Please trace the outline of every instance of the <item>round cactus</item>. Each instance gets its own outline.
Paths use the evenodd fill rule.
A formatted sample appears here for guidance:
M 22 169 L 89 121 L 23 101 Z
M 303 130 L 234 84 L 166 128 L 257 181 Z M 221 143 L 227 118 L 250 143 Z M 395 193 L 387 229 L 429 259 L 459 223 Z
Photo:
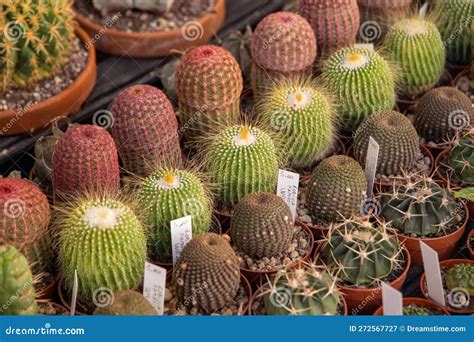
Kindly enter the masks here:
M 0 248 L 0 315 L 36 315 L 38 310 L 35 298 L 35 292 L 33 284 L 32 274 L 28 265 L 26 258 L 14 247 L 10 245 L 2 245 Z
M 393 72 L 386 61 L 376 52 L 366 48 L 346 47 L 336 52 L 329 57 L 323 69 L 323 75 L 326 80 L 328 88 L 336 97 L 336 101 L 339 105 L 339 110 L 345 131 L 353 131 L 366 117 L 375 112 L 383 110 L 391 110 L 395 105 L 395 84 Z
M 448 289 L 451 290 L 459 290 L 463 289 L 467 292 L 469 296 L 474 296 L 474 266 L 468 263 L 459 263 L 450 268 L 449 269 L 444 276 L 444 280 Z
M 155 164 L 162 162 L 180 162 L 181 156 L 178 134 L 178 123 L 172 106 L 163 91 L 148 85 L 137 85 L 128 88 L 121 92 L 114 100 L 111 106 L 111 132 L 126 170 L 136 175 L 145 176 L 149 174 Z
M 349 217 L 353 214 L 359 213 L 366 195 L 367 183 L 364 172 L 360 165 L 352 158 L 342 155 L 336 155 L 323 160 L 314 170 L 308 186 L 308 207 L 311 214 L 324 221 L 333 222 Z
M 51 75 L 67 62 L 71 53 L 71 43 L 74 33 L 74 15 L 69 0 L 47 0 L 43 1 L 25 0 L 23 1 L 3 1 L 0 5 L 0 54 L 0 85 L 4 89 L 11 85 L 24 86 L 30 85 Z
M 132 290 L 124 290 L 113 293 L 113 301 L 111 304 L 104 307 L 97 307 L 94 312 L 94 315 L 111 316 L 130 316 L 134 315 L 141 316 L 149 316 L 158 315 L 158 313 L 151 303 L 139 292 Z
M 291 242 L 294 232 L 294 226 L 291 211 L 283 199 L 272 193 L 267 193 L 260 192 L 250 194 L 241 199 L 235 207 L 234 213 L 231 219 L 230 228 L 230 235 L 238 250 L 247 254 L 253 257 L 270 257 L 279 253 L 287 250 Z
M 413 304 L 409 304 L 411 305 L 404 306 L 403 309 L 403 315 L 410 316 L 426 316 L 430 315 L 430 310 L 429 312 L 428 308 L 420 306 Z
M 145 179 L 140 186 L 140 210 L 144 217 L 146 224 L 151 227 L 151 237 L 152 253 L 161 261 L 166 261 L 171 260 L 172 254 L 170 223 L 171 220 L 177 219 L 188 215 L 192 215 L 192 226 L 193 236 L 210 230 L 212 211 L 211 201 L 204 185 L 195 173 L 190 170 L 166 168 L 160 168 Z
M 474 137 L 473 133 L 468 133 L 460 138 L 455 144 L 454 148 L 449 152 L 447 163 L 449 167 L 453 170 L 455 174 L 461 181 L 462 185 L 474 186 Z
M 400 174 L 405 171 L 411 171 L 420 153 L 419 140 L 416 130 L 411 122 L 407 117 L 400 113 L 395 111 L 382 111 L 372 115 L 365 120 L 355 134 L 353 148 L 354 157 L 363 167 L 365 165 L 370 136 L 376 140 L 380 147 L 376 173 L 379 175 L 390 176 L 395 176 Z
M 415 97 L 429 90 L 434 87 L 441 77 L 444 71 L 445 57 L 445 48 L 440 33 L 433 23 L 425 19 L 417 17 L 406 18 L 396 21 L 390 28 L 386 36 L 384 43 L 384 48 L 392 59 L 399 67 L 401 71 L 400 91 L 402 95 L 409 97 Z
M 197 236 L 187 243 L 183 249 L 175 265 L 173 272 L 173 284 L 179 303 L 187 307 L 192 306 L 211 312 L 215 311 L 222 308 L 234 298 L 238 291 L 240 282 L 239 263 L 236 255 L 229 243 L 221 236 L 213 233 L 205 233 Z

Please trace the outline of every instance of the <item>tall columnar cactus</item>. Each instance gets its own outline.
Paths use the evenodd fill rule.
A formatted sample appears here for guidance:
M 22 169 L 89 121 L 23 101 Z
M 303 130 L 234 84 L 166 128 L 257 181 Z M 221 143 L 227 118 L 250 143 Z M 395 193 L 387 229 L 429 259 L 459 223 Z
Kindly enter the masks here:
M 239 288 L 240 280 L 239 263 L 236 255 L 229 243 L 222 236 L 212 233 L 205 233 L 195 237 L 185 245 L 175 265 L 173 272 L 173 284 L 179 303 L 187 307 L 196 307 L 211 312 L 220 309 L 230 302 L 235 296 Z
M 157 88 L 147 85 L 137 85 L 128 88 L 121 92 L 114 100 L 111 107 L 111 133 L 117 145 L 118 152 L 124 164 L 126 170 L 136 175 L 145 176 L 149 174 L 153 166 L 160 162 L 171 162 L 175 163 L 181 161 L 181 152 L 179 144 L 177 120 L 172 106 L 165 94 Z
M 264 292 L 264 302 L 267 315 L 278 315 L 282 316 L 291 315 L 336 315 L 341 298 L 341 294 L 337 287 L 334 277 L 323 267 L 312 264 L 305 264 L 302 268 L 292 269 L 288 268 L 280 271 L 269 281 L 268 288 Z
M 467 95 L 460 91 L 452 87 L 441 87 L 430 90 L 422 96 L 418 102 L 416 109 L 414 125 L 418 133 L 427 143 L 432 142 L 438 144 L 455 137 L 457 131 L 469 128 L 474 122 L 474 111 L 471 101 Z
M 211 225 L 212 207 L 211 200 L 204 184 L 196 174 L 191 170 L 167 168 L 159 168 L 144 180 L 140 185 L 140 210 L 144 218 L 145 222 L 151 229 L 151 234 L 150 242 L 152 246 L 152 253 L 161 261 L 167 261 L 171 260 L 172 252 L 171 240 L 170 221 L 176 219 L 189 215 L 192 215 L 192 224 L 193 236 L 208 231 Z
M 455 174 L 460 180 L 463 186 L 474 186 L 474 133 L 470 132 L 461 137 L 455 141 L 455 145 L 448 155 L 447 165 L 453 170 Z
M 69 196 L 73 194 L 87 192 L 93 192 L 114 191 L 119 188 L 120 182 L 118 156 L 114 140 L 107 131 L 100 127 L 89 125 L 78 125 L 70 128 L 61 138 L 56 146 L 53 157 L 53 167 L 52 171 L 53 189 L 56 196 Z
M 258 115 L 266 127 L 280 137 L 285 143 L 284 149 L 287 153 L 289 163 L 295 167 L 303 167 L 310 166 L 323 155 L 332 145 L 334 140 L 337 122 L 336 113 L 329 99 L 319 87 L 313 81 L 290 78 L 276 83 L 270 87 L 259 108 Z
M 311 214 L 324 221 L 333 222 L 350 217 L 351 215 L 359 213 L 366 195 L 367 183 L 364 171 L 358 163 L 352 158 L 342 155 L 336 155 L 323 160 L 314 170 L 310 180 L 307 192 L 308 202 L 308 207 Z
M 363 166 L 365 165 L 370 136 L 376 140 L 380 147 L 379 156 L 377 162 L 377 174 L 387 176 L 395 176 L 400 174 L 404 171 L 411 171 L 420 153 L 419 140 L 416 130 L 411 122 L 407 117 L 400 113 L 395 111 L 382 111 L 369 116 L 361 125 L 355 134 L 353 148 L 353 152 L 356 160 Z
M 391 110 L 395 105 L 395 77 L 393 71 L 385 60 L 376 52 L 366 48 L 347 47 L 341 49 L 330 56 L 323 69 L 323 75 L 326 81 L 328 88 L 336 97 L 336 101 L 339 105 L 339 112 L 346 131 L 353 131 L 366 117 L 375 112 L 385 110 Z
M 448 189 L 443 188 L 430 178 L 417 175 L 412 175 L 394 184 L 390 190 L 380 196 L 381 211 L 380 215 L 395 228 L 404 234 L 409 236 L 420 237 L 431 237 L 441 232 L 448 231 L 454 227 L 459 223 L 457 216 L 461 213 L 462 207 L 454 198 L 450 193 Z
M 207 168 L 210 175 L 211 183 L 216 185 L 217 198 L 221 205 L 229 207 L 235 204 L 246 195 L 253 192 L 274 192 L 277 184 L 277 178 L 279 163 L 274 142 L 268 134 L 258 128 L 247 125 L 236 125 L 225 128 L 214 137 L 209 144 L 206 160 Z
M 143 269 L 146 258 L 146 239 L 142 225 L 130 207 L 109 195 L 96 196 L 92 195 L 78 200 L 59 209 L 58 219 L 55 223 L 58 234 L 59 257 L 59 266 L 61 275 L 67 288 L 72 289 L 74 281 L 74 274 L 76 269 L 79 281 L 78 294 L 83 300 L 89 302 L 97 300 L 102 290 L 115 291 L 135 288 L 139 283 L 143 275 Z
M 132 315 L 143 316 L 149 316 L 158 315 L 157 311 L 149 301 L 140 293 L 134 290 L 124 290 L 113 293 L 112 297 L 113 301 L 108 305 L 104 307 L 100 306 L 95 309 L 94 315 L 111 316 L 128 316 Z
M 400 91 L 402 95 L 409 97 L 415 97 L 433 88 L 442 76 L 444 70 L 445 60 L 445 48 L 440 33 L 434 24 L 426 19 L 417 17 L 399 19 L 391 26 L 386 36 L 384 43 L 384 48 L 387 52 L 392 60 L 398 65 L 401 71 Z
M 181 124 L 187 129 L 183 132 L 189 140 L 193 140 L 203 131 L 208 131 L 213 129 L 217 123 L 227 123 L 239 116 L 240 108 L 240 97 L 243 86 L 242 74 L 239 65 L 230 53 L 223 48 L 217 46 L 205 45 L 189 50 L 182 59 L 176 73 L 176 84 L 179 103 L 179 110 L 181 118 Z
M 295 77 L 306 77 L 311 75 L 312 71 L 312 67 L 317 54 L 316 39 L 313 30 L 306 20 L 297 14 L 286 12 L 279 12 L 268 15 L 257 26 L 252 36 L 251 47 L 252 58 L 254 62 L 252 67 L 251 76 L 251 82 L 255 98 L 261 100 L 259 97 L 266 88 L 272 85 L 273 81 L 284 78 Z
M 474 266 L 468 263 L 459 263 L 450 268 L 449 269 L 444 276 L 444 278 L 447 288 L 451 290 L 463 290 L 467 292 L 470 296 L 474 296 Z
M 230 228 L 230 235 L 238 250 L 247 254 L 253 257 L 271 257 L 279 253 L 287 250 L 294 234 L 294 226 L 291 211 L 283 199 L 272 193 L 257 192 L 248 195 L 241 199 L 235 207 L 234 213 L 231 219 Z
M 297 12 L 309 22 L 315 32 L 318 50 L 320 55 L 325 55 L 336 49 L 349 45 L 355 42 L 360 22 L 360 15 L 357 0 L 335 0 L 331 1 L 323 0 L 298 0 L 297 5 Z
M 395 270 L 399 268 L 402 260 L 401 249 L 396 238 L 390 235 L 386 231 L 387 225 L 378 222 L 372 223 L 361 218 L 355 217 L 336 225 L 329 233 L 323 246 L 322 255 L 329 268 L 339 272 L 339 277 L 342 281 L 352 285 L 361 286 L 367 286 L 388 276 Z
M 32 274 L 26 259 L 16 248 L 11 245 L 2 245 L 0 248 L 0 315 L 36 315 L 38 310 L 35 298 L 35 290 L 33 284 Z
M 69 59 L 71 52 L 71 43 L 74 34 L 72 4 L 67 0 L 47 0 L 41 1 L 29 0 L 21 1 L 1 1 L 0 6 L 0 61 L 0 86 L 4 89 L 10 85 L 27 86 L 51 75 L 61 67 Z

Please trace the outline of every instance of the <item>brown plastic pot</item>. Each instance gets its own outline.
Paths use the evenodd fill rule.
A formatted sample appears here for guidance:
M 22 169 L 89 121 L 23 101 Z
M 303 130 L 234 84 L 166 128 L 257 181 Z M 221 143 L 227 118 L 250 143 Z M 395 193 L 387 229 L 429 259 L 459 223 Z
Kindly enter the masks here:
M 429 309 L 437 310 L 441 311 L 445 315 L 450 315 L 450 313 L 443 307 L 426 299 L 411 297 L 406 297 L 408 298 L 403 298 L 403 306 L 407 306 L 411 304 L 416 305 L 421 307 L 425 307 Z M 380 306 L 374 313 L 373 315 L 383 315 L 383 306 Z
M 80 24 L 92 37 L 97 50 L 110 54 L 117 55 L 125 55 L 138 58 L 150 58 L 166 56 L 178 50 L 185 50 L 191 47 L 201 45 L 209 41 L 219 30 L 224 22 L 226 9 L 225 4 L 225 0 L 217 0 L 214 9 L 195 21 L 188 22 L 188 26 L 167 31 L 151 32 L 131 32 L 121 31 L 110 27 L 106 28 L 102 25 L 96 23 L 81 15 L 76 12 L 75 17 Z
M 94 49 L 90 43 L 90 39 L 86 32 L 77 26 L 74 33 L 80 38 L 82 42 L 90 46 L 88 50 L 88 58 L 85 68 L 75 81 L 67 88 L 58 94 L 48 99 L 35 104 L 30 107 L 22 109 L 12 109 L 4 111 L 0 111 L 0 127 L 4 127 L 0 131 L 0 135 L 14 135 L 34 131 L 45 127 L 56 119 L 79 111 L 81 107 L 92 91 L 96 80 L 96 54 Z
M 62 306 L 66 308 L 70 313 L 71 310 L 71 300 L 70 296 L 66 291 L 66 290 L 63 285 L 63 279 L 61 278 L 58 282 L 58 286 L 57 286 L 59 298 Z M 76 305 L 75 315 L 83 316 L 85 315 L 92 314 L 92 312 L 80 304 L 78 298 Z
M 440 146 L 432 146 L 428 144 L 422 144 L 422 146 L 429 150 L 434 158 L 436 159 L 440 153 L 441 153 L 447 148 Z
M 455 66 L 451 69 L 455 72 L 452 73 L 453 75 L 456 74 L 451 84 L 452 87 L 456 87 L 456 86 L 461 78 L 466 77 L 464 78 L 469 78 L 469 76 L 473 67 L 473 66 L 472 62 L 470 66 L 462 66 L 464 67 L 459 66 Z
M 474 260 L 462 259 L 450 259 L 439 262 L 441 267 L 445 266 L 449 268 L 461 263 L 466 263 L 470 264 L 474 266 Z M 450 314 L 459 315 L 470 315 L 474 314 L 474 309 L 466 309 L 464 310 L 454 309 L 448 306 L 444 307 Z M 430 300 L 425 284 L 426 282 L 426 273 L 423 273 L 420 279 L 420 283 L 419 284 L 421 291 L 423 295 L 426 299 Z
M 471 239 L 474 239 L 474 229 L 472 230 L 471 230 L 467 237 L 467 248 L 469 252 L 471 261 L 472 260 L 474 260 L 474 250 L 471 245 L 470 242 Z
M 44 288 L 39 291 L 36 292 L 36 300 L 48 301 L 56 298 L 57 291 L 58 287 L 58 280 L 56 277 L 53 281 Z

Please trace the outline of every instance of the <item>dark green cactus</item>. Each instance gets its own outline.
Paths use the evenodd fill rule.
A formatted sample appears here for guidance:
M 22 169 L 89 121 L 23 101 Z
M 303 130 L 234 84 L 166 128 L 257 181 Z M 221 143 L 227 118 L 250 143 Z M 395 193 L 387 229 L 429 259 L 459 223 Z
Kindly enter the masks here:
M 149 316 L 158 315 L 157 311 L 149 301 L 140 293 L 136 291 L 132 290 L 125 290 L 113 293 L 112 297 L 113 301 L 108 305 L 104 307 L 97 307 L 94 312 L 94 315 L 113 316 L 129 316 L 133 315 L 142 316 Z
M 449 269 L 444 276 L 444 280 L 448 289 L 451 290 L 463 290 L 467 292 L 470 297 L 474 296 L 474 265 L 467 263 L 459 263 L 450 268 Z
M 453 149 L 449 153 L 447 162 L 448 166 L 452 169 L 456 176 L 460 179 L 463 186 L 465 185 L 468 186 L 474 185 L 474 138 L 473 133 L 468 133 L 456 141 Z

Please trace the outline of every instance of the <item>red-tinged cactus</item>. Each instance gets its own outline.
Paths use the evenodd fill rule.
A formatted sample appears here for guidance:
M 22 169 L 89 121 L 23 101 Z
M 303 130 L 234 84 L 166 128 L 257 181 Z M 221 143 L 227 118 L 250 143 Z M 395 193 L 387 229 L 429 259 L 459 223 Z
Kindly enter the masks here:
M 137 175 L 146 176 L 151 172 L 154 165 L 161 162 L 174 163 L 181 161 L 181 152 L 179 144 L 177 120 L 171 103 L 162 91 L 152 86 L 146 85 L 137 85 L 128 88 L 118 94 L 111 106 L 111 133 L 116 143 L 119 154 L 126 170 Z
M 61 137 L 54 151 L 52 176 L 53 184 L 53 189 L 55 196 L 68 196 L 76 193 L 114 191 L 118 190 L 120 182 L 118 155 L 114 140 L 109 133 L 102 128 L 91 125 L 78 125 L 72 127 Z

